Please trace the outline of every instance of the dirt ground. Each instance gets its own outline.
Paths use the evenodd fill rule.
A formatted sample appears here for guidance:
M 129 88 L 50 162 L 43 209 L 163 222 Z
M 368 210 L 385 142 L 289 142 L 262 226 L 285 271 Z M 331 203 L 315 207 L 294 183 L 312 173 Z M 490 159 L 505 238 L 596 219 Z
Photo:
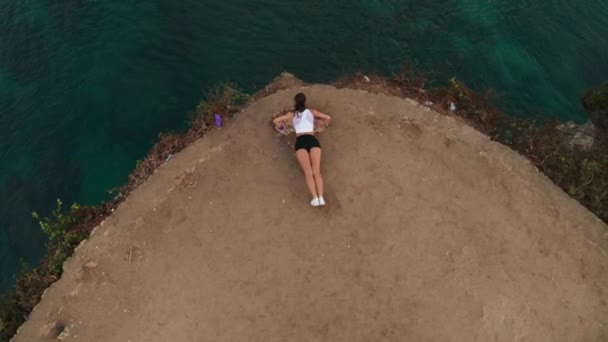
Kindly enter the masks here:
M 431 111 L 409 100 L 320 85 L 281 91 L 253 103 L 224 129 L 215 130 L 177 155 L 126 200 L 65 265 L 66 273 L 48 292 L 13 341 L 44 341 L 58 338 L 68 341 L 570 341 L 608 341 L 608 228 L 529 164 L 524 158 L 456 120 Z M 333 125 L 319 136 L 323 148 L 328 207 L 313 209 L 289 140 L 273 132 L 267 123 L 272 114 L 291 106 L 294 93 L 303 90 L 313 106 L 334 116 Z

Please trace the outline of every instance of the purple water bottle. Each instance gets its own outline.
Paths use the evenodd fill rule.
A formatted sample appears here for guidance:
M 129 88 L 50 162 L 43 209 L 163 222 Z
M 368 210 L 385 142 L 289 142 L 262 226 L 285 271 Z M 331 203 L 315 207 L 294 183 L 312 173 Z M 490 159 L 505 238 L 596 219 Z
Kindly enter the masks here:
M 222 119 L 220 115 L 216 113 L 214 114 L 215 122 L 216 126 L 218 127 L 222 127 Z

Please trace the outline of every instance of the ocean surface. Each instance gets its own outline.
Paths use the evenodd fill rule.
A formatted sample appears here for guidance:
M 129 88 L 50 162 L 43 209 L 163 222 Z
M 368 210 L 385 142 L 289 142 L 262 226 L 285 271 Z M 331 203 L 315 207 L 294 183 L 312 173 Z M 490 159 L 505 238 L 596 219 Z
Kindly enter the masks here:
M 336 0 L 332 1 L 252 0 L 149 0 L 145 1 L 89 0 L 1 0 L 0 5 L 0 291 L 10 288 L 22 261 L 35 266 L 45 251 L 45 239 L 30 213 L 48 214 L 59 197 L 66 203 L 96 204 L 107 198 L 107 190 L 123 184 L 136 161 L 144 156 L 159 132 L 184 128 L 187 115 L 209 87 L 223 81 L 234 81 L 249 92 L 264 85 L 282 71 L 289 71 L 308 81 L 323 82 L 357 71 L 389 75 L 398 70 L 405 59 L 437 81 L 455 76 L 475 89 L 494 89 L 498 106 L 514 114 L 581 121 L 587 120 L 578 100 L 585 88 L 608 79 L 608 1 L 452 0 Z

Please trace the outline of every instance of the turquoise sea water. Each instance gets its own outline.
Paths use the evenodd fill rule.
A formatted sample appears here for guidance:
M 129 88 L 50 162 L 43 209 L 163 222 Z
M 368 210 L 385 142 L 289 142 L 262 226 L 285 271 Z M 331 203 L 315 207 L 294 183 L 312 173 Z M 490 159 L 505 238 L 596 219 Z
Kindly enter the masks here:
M 44 238 L 30 215 L 33 210 L 48 214 L 58 197 L 67 202 L 97 203 L 106 198 L 105 191 L 123 183 L 134 166 L 152 144 L 158 132 L 183 128 L 188 113 L 209 86 L 230 79 L 250 91 L 265 84 L 283 70 L 290 71 L 309 81 L 328 81 L 355 71 L 389 74 L 398 70 L 404 59 L 438 79 L 455 76 L 476 89 L 495 88 L 500 106 L 513 113 L 579 120 L 586 119 L 577 99 L 587 87 L 608 79 L 608 1 L 452 0 L 357 0 L 311 1 L 273 0 L 179 1 L 3 0 L 0 6 L 0 290 L 9 288 L 22 259 L 34 265 L 44 252 Z

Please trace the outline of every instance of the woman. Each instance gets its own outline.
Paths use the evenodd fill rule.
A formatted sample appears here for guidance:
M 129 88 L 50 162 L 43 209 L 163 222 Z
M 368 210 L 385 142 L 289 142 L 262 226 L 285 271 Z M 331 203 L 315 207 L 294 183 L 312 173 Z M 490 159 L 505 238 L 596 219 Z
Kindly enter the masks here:
M 276 127 L 280 126 L 281 122 L 287 120 L 293 120 L 293 125 L 297 138 L 295 146 L 296 156 L 304 172 L 306 183 L 313 197 L 311 204 L 314 207 L 323 206 L 326 204 L 323 196 L 323 180 L 320 169 L 322 152 L 320 143 L 315 136 L 314 125 L 315 117 L 323 120 L 325 126 L 328 126 L 331 119 L 329 115 L 320 112 L 306 107 L 306 96 L 302 93 L 298 93 L 295 97 L 295 110 L 284 115 L 278 117 L 273 120 Z

